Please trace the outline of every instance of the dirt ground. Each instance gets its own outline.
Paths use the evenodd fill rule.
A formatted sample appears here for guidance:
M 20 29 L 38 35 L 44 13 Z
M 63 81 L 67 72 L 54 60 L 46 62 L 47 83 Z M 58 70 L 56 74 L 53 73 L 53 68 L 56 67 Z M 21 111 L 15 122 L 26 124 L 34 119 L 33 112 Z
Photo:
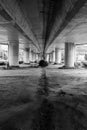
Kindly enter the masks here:
M 51 65 L 46 68 L 30 68 L 24 69 L 4 70 L 0 70 L 0 130 L 87 130 L 87 70 L 85 69 L 58 69 L 58 66 L 54 65 Z

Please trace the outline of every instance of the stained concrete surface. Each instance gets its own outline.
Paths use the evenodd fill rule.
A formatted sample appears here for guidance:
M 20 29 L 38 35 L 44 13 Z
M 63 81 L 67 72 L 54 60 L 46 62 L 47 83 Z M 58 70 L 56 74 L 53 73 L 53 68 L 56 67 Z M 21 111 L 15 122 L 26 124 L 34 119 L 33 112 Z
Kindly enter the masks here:
M 0 130 L 87 130 L 87 70 L 85 69 L 58 69 L 58 66 L 54 65 L 51 65 L 46 68 L 29 68 L 25 69 L 9 70 L 0 70 Z

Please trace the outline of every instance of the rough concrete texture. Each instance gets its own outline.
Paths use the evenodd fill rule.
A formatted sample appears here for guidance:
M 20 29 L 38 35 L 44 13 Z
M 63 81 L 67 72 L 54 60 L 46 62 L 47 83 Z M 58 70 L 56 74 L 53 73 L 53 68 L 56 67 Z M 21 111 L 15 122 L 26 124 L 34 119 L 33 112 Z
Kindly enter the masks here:
M 38 46 L 35 44 L 38 44 L 36 39 L 32 32 L 31 28 L 26 19 L 25 18 L 25 17 L 20 8 L 17 1 L 15 0 L 14 1 L 8 0 L 7 1 L 3 0 L 4 1 L 0 1 L 0 3 L 2 6 L 6 11 L 12 19 L 14 21 L 13 24 L 15 23 L 16 24 L 20 27 L 16 28 L 19 29 L 20 32 L 22 30 L 27 36 L 31 38 L 35 45 Z
M 0 130 L 53 130 L 87 130 L 87 70 L 85 69 L 67 69 L 62 70 L 60 69 L 56 69 L 59 67 L 55 65 L 55 67 L 52 65 L 44 69 L 38 68 L 32 68 L 21 70 L 0 70 Z

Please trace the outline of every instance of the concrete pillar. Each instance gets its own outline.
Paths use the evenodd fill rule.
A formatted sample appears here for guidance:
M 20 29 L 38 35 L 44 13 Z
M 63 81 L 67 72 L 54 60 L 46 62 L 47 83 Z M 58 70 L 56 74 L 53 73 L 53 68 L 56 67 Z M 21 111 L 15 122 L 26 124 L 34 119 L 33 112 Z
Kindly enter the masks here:
M 37 52 L 36 57 L 37 62 L 39 62 L 39 54 Z
M 8 54 L 9 66 L 19 66 L 19 42 L 17 32 L 12 31 L 14 32 L 9 32 L 8 37 L 9 44 L 8 47 Z
M 54 52 L 53 50 L 51 54 L 52 56 L 52 62 L 54 62 Z
M 61 49 L 57 48 L 55 48 L 55 63 L 56 63 L 60 64 L 61 62 L 62 54 L 61 53 Z
M 49 60 L 51 64 L 52 61 L 52 53 L 49 53 Z
M 24 59 L 23 57 L 24 63 L 29 63 L 29 48 L 25 48 L 24 51 Z
M 35 54 L 32 50 L 32 62 L 36 61 L 35 60 Z
M 38 61 L 38 56 L 36 52 L 36 61 Z
M 49 56 L 50 62 L 51 64 L 51 57 L 52 57 L 50 52 Z
M 35 52 L 35 61 L 37 61 L 37 54 Z
M 33 51 L 31 51 L 31 60 L 33 63 Z
M 32 62 L 32 51 L 30 47 L 29 50 L 29 62 Z
M 74 54 L 76 55 L 74 55 L 75 59 L 74 62 L 77 62 L 77 56 L 76 45 L 75 46 L 75 50 Z
M 52 64 L 53 60 L 53 50 L 50 54 L 50 61 Z
M 30 49 L 30 52 L 29 57 L 31 58 L 29 58 L 32 63 L 33 61 L 33 50 Z
M 51 62 L 55 63 L 55 51 L 52 52 L 53 56 L 53 61 Z
M 75 47 L 74 43 L 67 43 L 69 42 L 65 43 L 65 67 L 70 68 L 74 67 L 75 55 Z
M 50 52 L 49 54 L 49 64 L 50 62 Z
M 50 59 L 49 56 L 50 58 L 49 54 L 47 54 L 46 59 L 46 60 L 49 64 L 50 61 L 48 60 Z
M 38 57 L 39 62 L 41 59 L 41 54 L 39 52 Z
M 33 56 L 33 61 L 34 63 L 36 59 L 36 55 L 34 51 Z

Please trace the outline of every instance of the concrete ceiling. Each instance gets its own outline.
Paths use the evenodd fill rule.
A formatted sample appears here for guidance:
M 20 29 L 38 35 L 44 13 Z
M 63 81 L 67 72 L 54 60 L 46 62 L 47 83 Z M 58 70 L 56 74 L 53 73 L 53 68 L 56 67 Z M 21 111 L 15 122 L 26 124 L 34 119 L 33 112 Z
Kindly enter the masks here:
M 86 43 L 87 41 L 87 1 L 84 5 L 79 11 L 72 19 L 64 29 L 55 40 L 56 41 L 54 41 L 56 45 L 59 41 L 59 43 L 63 43 L 69 41 L 70 42 L 71 41 L 77 43 L 75 44 Z
M 87 14 L 87 1 L 85 0 L 6 0 L 0 0 L 0 16 L 1 14 L 0 22 L 1 20 L 0 29 L 0 42 L 5 41 L 7 41 L 8 32 L 7 34 L 8 28 L 12 29 L 12 25 L 13 26 L 21 33 L 17 33 L 19 34 L 19 39 L 21 43 L 24 43 L 26 38 L 28 39 L 28 42 L 30 42 L 35 45 L 38 49 L 38 50 L 42 52 L 47 51 L 49 47 L 53 48 L 53 46 L 63 47 L 65 42 L 75 42 L 76 44 L 85 43 L 86 43 L 87 39 Z M 5 22 L 10 22 L 9 26 L 8 23 L 4 25 Z

